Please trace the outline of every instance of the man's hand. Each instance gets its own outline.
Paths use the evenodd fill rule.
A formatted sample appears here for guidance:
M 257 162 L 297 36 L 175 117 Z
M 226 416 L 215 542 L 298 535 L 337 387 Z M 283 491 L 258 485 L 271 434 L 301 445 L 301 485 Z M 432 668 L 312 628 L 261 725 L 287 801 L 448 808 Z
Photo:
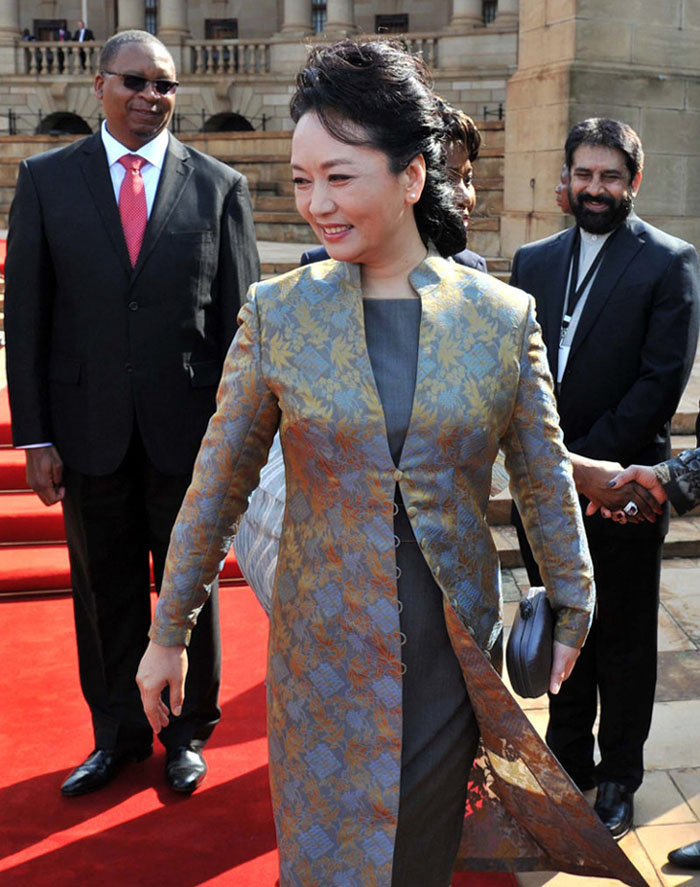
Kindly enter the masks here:
M 636 516 L 626 516 L 627 521 L 636 523 L 645 520 L 655 523 L 657 515 L 662 512 L 660 505 L 651 493 L 642 486 L 633 481 L 621 486 L 611 486 L 612 481 L 622 472 L 622 466 L 618 463 L 592 459 L 571 453 L 571 458 L 577 490 L 590 500 L 586 510 L 587 515 L 595 514 L 599 509 L 604 508 L 611 514 L 615 512 L 622 512 L 627 503 L 632 502 L 637 506 L 638 512 Z
M 65 488 L 62 484 L 63 474 L 63 462 L 58 452 L 54 446 L 44 446 L 25 449 L 27 483 L 46 506 L 51 506 L 62 500 L 65 494 Z
M 553 658 L 549 690 L 554 695 L 558 694 L 562 684 L 570 675 L 576 661 L 580 653 L 579 649 L 567 646 L 558 641 L 554 641 L 553 646 Z
M 143 707 L 148 720 L 155 733 L 159 733 L 162 728 L 168 725 L 170 712 L 161 695 L 164 688 L 169 686 L 169 696 L 171 709 L 174 716 L 180 716 L 184 699 L 184 688 L 188 665 L 186 649 L 184 645 L 172 646 L 164 646 L 151 641 L 140 663 L 136 679 L 141 695 Z

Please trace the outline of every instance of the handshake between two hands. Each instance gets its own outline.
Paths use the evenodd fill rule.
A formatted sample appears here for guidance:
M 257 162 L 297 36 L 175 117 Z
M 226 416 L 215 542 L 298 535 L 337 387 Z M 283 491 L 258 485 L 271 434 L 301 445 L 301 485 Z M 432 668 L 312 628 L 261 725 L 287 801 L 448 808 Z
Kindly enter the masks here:
M 653 468 L 649 466 L 633 465 L 624 470 L 619 463 L 594 460 L 575 454 L 571 454 L 577 490 L 590 500 L 585 513 L 591 515 L 599 511 L 602 516 L 622 524 L 646 521 L 655 522 L 658 515 L 662 513 L 662 505 L 668 498 Z

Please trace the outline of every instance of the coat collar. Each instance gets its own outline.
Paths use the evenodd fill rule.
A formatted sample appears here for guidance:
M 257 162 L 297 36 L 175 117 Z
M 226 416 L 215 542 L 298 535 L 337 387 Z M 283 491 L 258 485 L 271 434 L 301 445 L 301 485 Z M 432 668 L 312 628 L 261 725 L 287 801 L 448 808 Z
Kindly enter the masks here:
M 590 333 L 607 301 L 623 275 L 644 245 L 645 240 L 643 223 L 637 216 L 631 215 L 619 229 L 605 256 L 591 287 L 574 336 L 569 357 L 571 359 Z
M 182 195 L 183 189 L 193 171 L 189 150 L 169 133 L 169 144 L 160 176 L 153 208 L 145 231 L 143 243 L 136 266 L 132 269 L 129 258 L 104 147 L 99 132 L 84 141 L 82 145 L 82 168 L 86 183 L 117 254 L 127 274 L 132 281 L 137 277 L 157 242 Z
M 621 227 L 605 256 L 592 285 L 576 330 L 569 357 L 569 361 L 589 334 L 609 297 L 630 264 L 645 242 L 645 225 L 636 215 L 631 214 Z M 547 245 L 548 251 L 543 263 L 549 283 L 548 288 L 552 295 L 545 300 L 544 310 L 539 315 L 553 375 L 557 377 L 559 340 L 564 303 L 566 297 L 572 250 L 575 241 L 576 227 L 574 226 L 553 237 Z

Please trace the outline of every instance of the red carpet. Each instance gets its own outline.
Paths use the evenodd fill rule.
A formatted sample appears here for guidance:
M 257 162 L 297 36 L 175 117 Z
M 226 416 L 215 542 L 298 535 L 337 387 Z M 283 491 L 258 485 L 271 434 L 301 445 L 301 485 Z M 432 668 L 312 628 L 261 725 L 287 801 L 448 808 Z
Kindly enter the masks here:
M 61 506 L 46 507 L 27 487 L 24 464 L 24 452 L 11 449 L 10 415 L 6 389 L 0 389 L 0 594 L 64 591 L 70 588 L 69 565 Z M 227 559 L 221 576 L 224 583 L 238 582 L 242 579 L 233 553 Z

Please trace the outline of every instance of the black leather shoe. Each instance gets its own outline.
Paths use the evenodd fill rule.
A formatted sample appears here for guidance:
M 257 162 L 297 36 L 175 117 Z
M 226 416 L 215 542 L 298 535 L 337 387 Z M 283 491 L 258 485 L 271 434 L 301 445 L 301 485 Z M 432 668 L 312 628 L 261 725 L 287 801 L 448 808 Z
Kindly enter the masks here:
M 64 796 L 77 796 L 98 790 L 108 784 L 117 774 L 123 765 L 131 761 L 141 761 L 153 754 L 151 745 L 119 752 L 102 749 L 97 749 L 82 763 L 75 768 L 63 783 L 60 790 Z
M 601 782 L 598 787 L 594 810 L 614 839 L 619 840 L 631 829 L 633 818 L 633 792 L 629 791 L 624 785 L 613 782 Z
M 668 853 L 668 858 L 669 862 L 678 867 L 694 869 L 700 869 L 700 841 L 696 841 L 676 849 Z
M 201 784 L 205 777 L 208 769 L 206 763 L 200 750 L 187 746 L 181 746 L 167 752 L 165 773 L 167 785 L 174 791 L 187 794 L 191 793 Z

